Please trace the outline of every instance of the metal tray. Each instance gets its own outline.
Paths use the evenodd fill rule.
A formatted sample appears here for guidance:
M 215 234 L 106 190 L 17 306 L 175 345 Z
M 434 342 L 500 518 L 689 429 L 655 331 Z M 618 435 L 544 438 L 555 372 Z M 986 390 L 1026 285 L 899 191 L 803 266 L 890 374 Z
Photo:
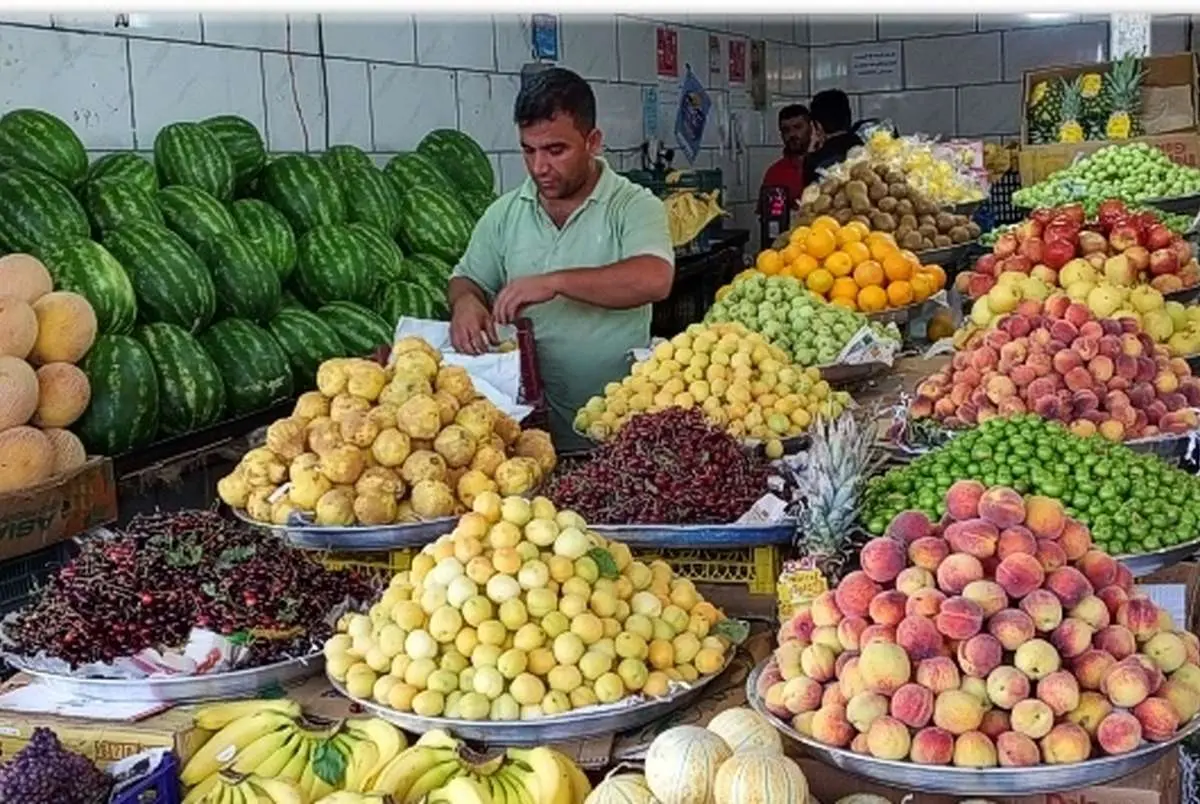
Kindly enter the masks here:
M 804 746 L 817 761 L 883 784 L 905 790 L 918 790 L 938 794 L 949 794 L 959 798 L 988 796 L 1005 797 L 1052 793 L 1092 787 L 1128 775 L 1152 764 L 1200 727 L 1200 717 L 1195 717 L 1166 742 L 1146 744 L 1127 754 L 1097 758 L 1074 764 L 1021 767 L 1000 767 L 981 769 L 922 765 L 911 762 L 884 760 L 825 745 L 800 733 L 768 712 L 756 689 L 757 681 L 769 658 L 754 668 L 746 681 L 746 695 L 751 707 L 770 722 L 779 731 Z
M 243 509 L 233 509 L 234 516 L 252 526 L 273 532 L 292 547 L 309 550 L 376 551 L 422 546 L 453 530 L 458 521 L 458 517 L 447 517 L 417 523 L 382 526 L 360 526 L 338 527 L 307 525 L 277 525 L 253 520 Z
M 694 700 L 708 684 L 727 670 L 736 652 L 733 648 L 727 653 L 725 663 L 719 672 L 700 678 L 689 687 L 660 699 L 654 699 L 638 704 L 597 706 L 557 716 L 525 721 L 479 721 L 439 717 L 427 717 L 397 711 L 374 701 L 350 697 L 343 684 L 329 678 L 334 689 L 370 713 L 393 724 L 407 732 L 421 734 L 434 729 L 446 729 L 459 738 L 490 745 L 527 746 L 573 741 L 621 732 L 643 726 L 671 713 Z
M 1169 213 L 1194 215 L 1200 211 L 1200 194 L 1166 198 L 1147 199 L 1144 203 Z
M 294 681 L 315 675 L 324 668 L 324 656 L 319 652 L 307 656 L 267 665 L 224 673 L 194 676 L 161 678 L 125 679 L 71 677 L 29 668 L 18 657 L 9 657 L 5 660 L 14 668 L 36 678 L 39 683 L 71 695 L 96 700 L 177 703 L 250 697 Z
M 589 524 L 589 529 L 608 538 L 617 540 L 631 547 L 663 548 L 728 549 L 773 545 L 790 545 L 794 537 L 796 524 L 793 520 L 772 524 L 651 525 L 636 524 L 606 525 Z
M 1184 561 L 1190 558 L 1200 551 L 1200 538 L 1192 541 L 1168 547 L 1149 553 L 1123 555 L 1114 557 L 1129 570 L 1134 578 L 1142 577 Z
M 822 378 L 831 384 L 851 384 L 864 381 L 873 377 L 885 374 L 891 370 L 891 366 L 881 362 L 870 362 L 855 364 L 833 364 L 819 367 Z
M 1195 301 L 1200 298 L 1200 284 L 1163 294 L 1164 301 L 1174 301 L 1185 304 Z
M 967 242 L 939 248 L 929 249 L 915 253 L 922 265 L 934 264 L 945 267 L 955 267 L 977 244 L 976 240 Z
M 899 325 L 904 325 L 928 312 L 946 305 L 937 301 L 936 296 L 921 302 L 911 304 L 900 308 L 888 309 L 876 312 L 866 313 L 870 320 L 882 323 L 895 323 Z

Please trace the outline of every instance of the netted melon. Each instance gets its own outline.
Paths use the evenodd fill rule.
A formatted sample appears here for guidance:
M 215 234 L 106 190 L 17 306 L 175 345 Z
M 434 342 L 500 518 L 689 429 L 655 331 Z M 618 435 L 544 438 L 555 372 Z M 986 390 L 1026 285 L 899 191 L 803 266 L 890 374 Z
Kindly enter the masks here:
M 85 372 L 70 363 L 56 362 L 40 366 L 36 372 L 39 388 L 38 405 L 31 422 L 38 427 L 67 427 L 74 423 L 85 411 L 90 400 L 90 384 Z
M 52 473 L 56 475 L 74 470 L 86 462 L 86 451 L 80 439 L 73 433 L 68 430 L 55 428 L 48 428 L 42 431 L 49 440 L 55 453 L 55 458 Z
M 0 356 L 0 432 L 27 423 L 37 410 L 39 389 L 37 377 L 32 367 L 22 359 L 9 356 Z
M 37 339 L 28 359 L 36 365 L 53 362 L 75 363 L 82 359 L 94 343 L 97 332 L 97 318 L 94 310 L 86 298 L 76 293 L 63 291 L 45 294 L 32 305 L 38 324 Z
M 0 284 L 6 295 L 13 295 L 31 304 L 39 298 L 53 290 L 53 279 L 46 267 L 37 259 L 31 255 L 18 253 L 0 257 Z
M 0 432 L 0 493 L 26 488 L 39 484 L 51 475 L 55 463 L 56 455 L 51 442 L 41 430 L 28 426 L 17 426 Z
M 38 336 L 38 321 L 33 309 L 26 301 L 15 296 L 0 295 L 0 354 L 25 359 L 33 348 Z

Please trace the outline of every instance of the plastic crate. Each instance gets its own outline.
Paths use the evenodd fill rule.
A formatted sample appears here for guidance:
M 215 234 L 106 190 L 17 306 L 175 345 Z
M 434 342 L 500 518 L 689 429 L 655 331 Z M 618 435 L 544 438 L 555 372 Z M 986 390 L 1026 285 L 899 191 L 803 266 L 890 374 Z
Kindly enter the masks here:
M 75 546 L 73 541 L 65 541 L 32 553 L 0 563 L 0 616 L 23 607 L 27 603 L 40 586 L 44 584 L 53 572 L 73 557 Z
M 989 197 L 980 210 L 985 216 L 990 226 L 982 227 L 986 230 L 996 227 L 1020 222 L 1024 217 L 1023 210 L 1015 206 L 1012 201 L 1013 194 L 1022 187 L 1019 171 L 1009 170 L 992 183 L 989 192 Z
M 360 570 L 390 575 L 410 569 L 413 555 L 417 552 L 413 549 L 397 549 L 399 550 L 372 552 L 330 552 L 321 554 L 319 561 L 327 569 L 333 571 Z
M 745 585 L 751 594 L 762 595 L 775 595 L 777 581 L 781 567 L 781 554 L 777 545 L 757 546 L 759 547 L 716 550 L 700 550 L 667 548 L 634 550 L 635 557 L 646 562 L 657 559 L 665 561 L 675 573 L 696 583 L 732 585 Z
M 661 199 L 674 192 L 688 190 L 699 192 L 709 192 L 723 189 L 723 175 L 720 169 L 681 170 L 676 181 L 668 183 L 665 178 L 673 172 L 660 173 L 655 171 L 635 170 L 621 174 L 627 179 L 648 189 Z
M 669 338 L 682 331 L 690 324 L 700 322 L 714 302 L 717 290 L 732 280 L 733 276 L 745 268 L 744 241 L 734 240 L 718 240 L 717 247 L 705 255 L 692 259 L 685 265 L 677 265 L 677 277 L 669 298 L 653 306 L 651 332 L 653 336 Z M 719 231 L 714 236 L 721 236 Z
M 162 758 L 155 767 L 150 768 L 149 764 L 154 761 L 155 753 L 151 752 L 123 761 L 121 766 L 133 761 L 127 772 L 130 776 L 122 779 L 118 787 L 110 797 L 109 804 L 180 804 L 182 797 L 178 775 L 180 766 L 173 752 L 163 752 Z M 147 766 L 143 771 L 142 762 Z

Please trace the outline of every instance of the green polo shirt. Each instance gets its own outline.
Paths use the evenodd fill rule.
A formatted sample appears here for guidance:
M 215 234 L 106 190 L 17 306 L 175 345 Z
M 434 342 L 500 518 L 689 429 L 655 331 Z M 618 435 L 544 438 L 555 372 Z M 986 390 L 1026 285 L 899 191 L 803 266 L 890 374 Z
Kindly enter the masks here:
M 453 275 L 473 280 L 492 300 L 511 279 L 567 269 L 597 267 L 638 256 L 653 255 L 675 263 L 664 204 L 648 190 L 617 174 L 601 159 L 602 174 L 592 193 L 559 229 L 539 203 L 537 188 L 531 178 L 490 205 L 476 226 L 467 249 Z M 552 433 L 559 451 L 583 449 L 589 445 L 571 429 L 576 412 L 591 396 L 602 394 L 605 384 L 621 379 L 629 370 L 627 350 L 648 345 L 650 336 L 651 304 L 625 310 L 604 309 L 560 296 L 546 303 L 528 306 L 521 314 L 531 320 L 538 351 L 539 367 L 550 409 Z

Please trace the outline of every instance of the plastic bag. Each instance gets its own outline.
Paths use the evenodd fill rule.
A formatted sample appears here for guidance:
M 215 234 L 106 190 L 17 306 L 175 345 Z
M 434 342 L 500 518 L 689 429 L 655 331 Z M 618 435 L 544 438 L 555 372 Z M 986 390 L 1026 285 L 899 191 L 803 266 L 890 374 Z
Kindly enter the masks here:
M 690 65 L 685 65 L 686 73 L 681 85 L 680 99 L 675 128 L 676 141 L 690 164 L 694 162 L 699 150 L 712 105 L 711 98 L 692 70 Z

